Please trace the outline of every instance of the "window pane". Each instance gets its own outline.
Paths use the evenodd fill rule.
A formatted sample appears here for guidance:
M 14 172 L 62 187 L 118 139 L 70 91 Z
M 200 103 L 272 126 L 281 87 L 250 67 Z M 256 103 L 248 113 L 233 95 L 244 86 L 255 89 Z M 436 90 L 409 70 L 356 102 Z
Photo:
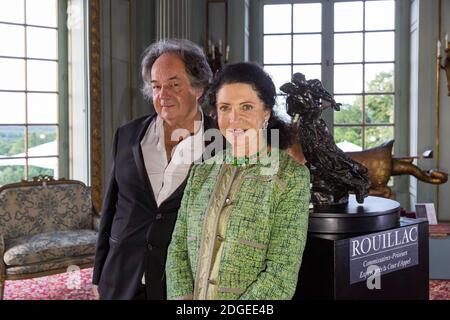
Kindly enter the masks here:
M 21 59 L 8 59 L 0 58 L 0 90 L 25 90 L 25 60 Z
M 365 98 L 365 118 L 366 123 L 373 124 L 394 124 L 394 95 L 367 95 Z
M 27 27 L 27 57 L 38 58 L 53 59 L 57 59 L 57 30 L 52 29 L 29 27 Z
M 266 72 L 270 75 L 275 85 L 277 93 L 281 92 L 280 91 L 279 88 L 285 83 L 290 81 L 291 79 L 291 67 L 289 66 L 265 66 L 265 68 Z
M 314 3 L 310 4 L 294 4 L 294 14 L 293 12 L 294 18 L 294 32 L 298 33 L 303 32 L 321 32 L 322 22 L 322 14 L 321 9 L 322 5 L 319 3 Z
M 58 123 L 58 94 L 53 94 L 33 93 L 28 95 L 28 123 L 50 124 L 54 124 Z
M 4 160 L 0 159 L 0 185 L 3 185 L 16 182 L 20 182 L 21 180 L 25 179 L 25 159 L 8 159 Z
M 334 31 L 361 31 L 363 28 L 363 5 L 362 1 L 356 1 L 354 2 L 340 2 L 334 4 Z
M 293 54 L 294 58 L 294 63 L 321 63 L 321 35 L 295 35 L 293 39 L 294 41 L 294 50 Z
M 42 156 L 57 155 L 58 151 L 57 142 L 57 126 L 30 126 L 28 132 L 28 156 Z
M 56 92 L 58 88 L 57 85 L 57 63 L 49 61 L 36 61 L 28 60 L 27 62 L 28 90 L 35 91 L 52 91 Z
M 23 8 L 24 3 L 23 0 L 0 0 L 0 21 L 6 22 L 19 23 L 24 23 L 24 6 Z
M 264 36 L 264 64 L 279 63 L 291 63 L 291 36 Z
M 22 26 L 8 25 L 4 24 L 0 24 L 0 56 L 12 56 L 25 57 L 25 46 L 24 27 Z
M 390 140 L 393 139 L 394 135 L 394 130 L 393 126 L 382 126 L 378 127 L 366 127 L 365 135 L 365 149 L 372 148 L 381 145 L 381 144 Z
M 57 27 L 57 0 L 26 0 L 26 19 L 27 24 L 45 26 L 53 27 Z
M 264 5 L 264 33 L 291 33 L 291 4 L 285 4 L 283 5 Z
M 41 175 L 46 175 L 53 176 L 56 180 L 58 177 L 58 157 L 50 157 L 48 158 L 30 158 L 28 162 L 29 168 L 28 174 L 30 181 L 34 177 Z
M 295 73 L 299 72 L 305 75 L 305 78 L 308 80 L 313 79 L 317 79 L 321 80 L 321 66 L 319 65 L 294 65 L 293 68 L 293 73 Z
M 25 133 L 25 126 L 0 126 L 0 158 L 5 156 L 12 157 L 24 157 L 25 145 L 24 133 Z
M 342 104 L 340 111 L 334 111 L 334 124 L 362 124 L 362 96 L 346 95 L 341 96 L 337 95 L 334 97 L 335 101 Z
M 0 120 L 0 124 L 18 124 L 25 123 L 25 93 L 18 93 L 0 92 L 0 113 L 1 115 Z
M 345 62 L 362 62 L 363 58 L 363 38 L 362 33 L 353 33 L 349 34 L 335 34 L 334 39 L 335 43 L 334 48 L 334 60 L 336 63 Z
M 342 150 L 346 152 L 351 151 L 362 151 L 362 140 L 361 127 L 338 127 L 334 126 L 334 137 L 336 145 Z
M 394 32 L 371 32 L 365 34 L 365 61 L 394 61 Z
M 393 78 L 394 70 L 394 64 L 393 63 L 389 64 L 365 64 L 365 92 L 394 92 L 394 76 Z
M 365 30 L 380 30 L 395 29 L 395 1 L 369 1 L 365 3 Z
M 343 93 L 361 93 L 363 80 L 362 73 L 362 65 L 358 64 L 353 65 L 334 65 L 334 94 Z

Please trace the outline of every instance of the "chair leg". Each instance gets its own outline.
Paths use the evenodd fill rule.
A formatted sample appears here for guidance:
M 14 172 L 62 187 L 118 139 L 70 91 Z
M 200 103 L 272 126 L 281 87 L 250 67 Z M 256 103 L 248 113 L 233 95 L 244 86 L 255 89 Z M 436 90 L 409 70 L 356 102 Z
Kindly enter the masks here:
M 0 300 L 3 300 L 4 294 L 4 290 L 6 277 L 5 266 L 3 262 L 2 257 L 0 257 Z
M 0 280 L 0 300 L 3 300 L 4 292 L 4 287 L 5 283 L 4 280 Z

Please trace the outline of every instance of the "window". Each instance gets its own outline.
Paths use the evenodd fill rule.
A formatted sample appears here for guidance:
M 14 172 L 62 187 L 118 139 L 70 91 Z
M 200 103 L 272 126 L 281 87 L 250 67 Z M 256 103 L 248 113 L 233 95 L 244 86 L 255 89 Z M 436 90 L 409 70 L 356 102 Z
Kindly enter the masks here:
M 334 94 L 335 100 L 342 103 L 341 111 L 334 113 L 334 135 L 336 142 L 345 151 L 356 151 L 377 146 L 394 137 L 394 69 L 395 59 L 394 55 L 395 21 L 395 1 L 355 1 L 351 2 L 334 2 Z
M 267 1 L 263 8 L 263 62 L 265 70 L 272 76 L 277 89 L 284 83 L 290 80 L 292 73 L 299 72 L 304 73 L 307 79 L 323 79 L 324 86 L 333 93 L 336 101 L 342 103 L 341 111 L 335 112 L 333 118 L 334 135 L 337 145 L 345 151 L 355 151 L 376 146 L 394 137 L 394 102 L 395 90 L 394 86 L 395 46 L 395 1 L 361 0 L 359 1 L 333 1 L 330 6 L 328 1 Z M 279 97 L 278 108 L 285 109 L 284 97 Z M 331 56 L 324 56 L 326 51 L 333 52 Z M 334 25 L 327 22 L 334 21 Z
M 297 4 L 265 5 L 264 8 L 264 69 L 271 75 L 277 89 L 277 93 L 280 94 L 279 87 L 286 82 L 290 80 L 292 73 L 301 72 L 305 75 L 307 79 L 312 78 L 321 79 L 321 66 L 322 60 L 321 56 L 322 46 L 322 7 L 321 3 L 299 3 Z M 278 99 L 278 110 L 282 112 L 285 107 L 285 100 L 282 96 Z
M 65 31 L 59 25 L 58 14 L 60 10 L 57 0 L 0 0 L 0 185 L 31 178 L 38 175 L 50 175 L 57 178 L 59 174 L 61 152 L 59 147 L 60 139 L 60 110 L 61 90 L 62 83 L 59 78 L 61 66 L 61 54 L 58 45 L 60 33 Z

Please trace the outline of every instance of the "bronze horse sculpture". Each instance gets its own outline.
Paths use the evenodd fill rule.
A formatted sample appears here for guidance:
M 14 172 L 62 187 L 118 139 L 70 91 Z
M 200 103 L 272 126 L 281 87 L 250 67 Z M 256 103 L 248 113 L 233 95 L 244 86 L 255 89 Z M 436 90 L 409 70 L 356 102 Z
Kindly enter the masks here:
M 411 175 L 424 182 L 432 184 L 441 184 L 447 182 L 448 178 L 448 174 L 437 170 L 430 170 L 426 171 L 421 169 L 413 163 L 415 157 L 392 157 L 392 151 L 394 140 L 391 140 L 379 146 L 359 152 L 346 152 L 352 159 L 362 164 L 368 168 L 371 185 L 369 192 L 370 195 L 379 196 L 389 198 L 393 196 L 391 189 L 387 185 L 391 176 L 406 175 Z

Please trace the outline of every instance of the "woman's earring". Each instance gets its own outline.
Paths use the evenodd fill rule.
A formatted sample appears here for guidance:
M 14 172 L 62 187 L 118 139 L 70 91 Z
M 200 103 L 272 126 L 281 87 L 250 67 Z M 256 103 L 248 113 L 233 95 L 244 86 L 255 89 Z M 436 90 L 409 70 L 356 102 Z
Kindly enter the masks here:
M 267 130 L 268 126 L 268 119 L 265 119 L 263 125 L 263 130 Z

